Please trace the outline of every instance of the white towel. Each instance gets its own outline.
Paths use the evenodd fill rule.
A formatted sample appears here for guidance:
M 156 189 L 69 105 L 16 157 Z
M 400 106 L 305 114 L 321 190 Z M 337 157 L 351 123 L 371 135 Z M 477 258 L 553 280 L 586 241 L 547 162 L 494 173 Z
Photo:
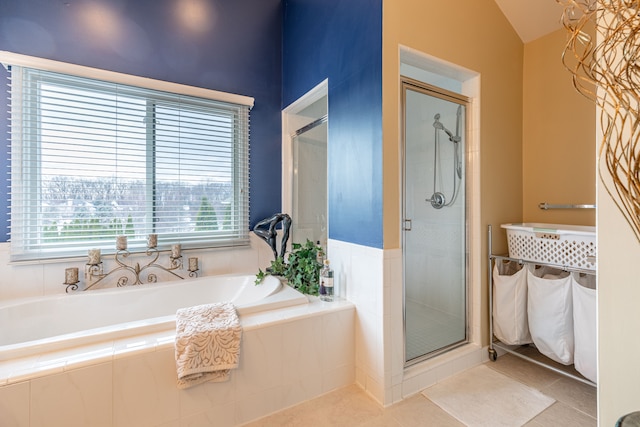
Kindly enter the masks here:
M 179 309 L 176 315 L 176 326 L 175 353 L 178 378 L 177 385 L 180 390 L 208 381 L 221 382 L 229 379 L 229 370 L 238 367 L 240 344 L 242 329 L 234 305 L 229 302 L 202 305 Z

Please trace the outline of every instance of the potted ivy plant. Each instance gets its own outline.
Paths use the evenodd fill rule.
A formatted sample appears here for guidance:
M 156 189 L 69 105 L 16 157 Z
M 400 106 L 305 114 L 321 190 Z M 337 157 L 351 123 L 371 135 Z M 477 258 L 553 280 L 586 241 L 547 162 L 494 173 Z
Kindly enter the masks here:
M 317 255 L 321 248 L 311 241 L 307 239 L 305 244 L 292 243 L 292 249 L 289 253 L 286 261 L 281 257 L 276 258 L 265 271 L 259 270 L 256 276 L 256 284 L 260 284 L 266 275 L 273 275 L 280 276 L 286 279 L 288 285 L 296 289 L 302 293 L 312 295 L 318 295 L 319 285 L 318 281 L 319 277 L 319 273 L 322 267 L 317 260 Z

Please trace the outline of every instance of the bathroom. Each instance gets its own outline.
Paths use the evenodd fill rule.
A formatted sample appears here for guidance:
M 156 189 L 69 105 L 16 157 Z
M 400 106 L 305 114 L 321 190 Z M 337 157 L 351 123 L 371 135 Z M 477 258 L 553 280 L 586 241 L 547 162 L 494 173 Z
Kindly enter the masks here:
M 401 46 L 409 57 L 437 61 L 479 77 L 480 90 L 471 131 L 477 144 L 470 158 L 473 176 L 471 232 L 473 340 L 475 348 L 451 362 L 457 370 L 485 360 L 488 331 L 486 283 L 486 225 L 517 221 L 599 224 L 600 417 L 610 421 L 633 409 L 629 396 L 637 395 L 638 379 L 631 369 L 637 343 L 625 341 L 625 353 L 614 350 L 637 328 L 632 307 L 625 309 L 640 291 L 630 285 L 638 280 L 620 265 L 631 265 L 638 251 L 625 224 L 601 188 L 595 189 L 596 110 L 573 92 L 568 74 L 556 62 L 565 36 L 560 31 L 535 43 L 523 44 L 493 0 L 469 0 L 453 3 L 408 1 L 265 1 L 209 2 L 208 20 L 192 20 L 189 26 L 174 18 L 200 1 L 163 2 L 151 9 L 146 3 L 129 1 L 89 2 L 74 0 L 54 2 L 0 0 L 0 50 L 252 96 L 256 101 L 251 114 L 251 225 L 281 209 L 281 111 L 321 82 L 328 78 L 329 141 L 329 253 L 345 295 L 357 308 L 354 347 L 354 381 L 385 406 L 425 387 L 430 366 L 404 374 L 396 341 L 402 307 L 402 256 L 400 245 L 399 103 L 399 85 Z M 8 265 L 9 243 L 2 243 L 0 299 L 64 292 L 61 282 L 65 264 Z M 257 243 L 249 250 L 199 252 L 203 275 L 252 270 L 269 260 Z M 598 212 L 541 212 L 537 206 L 543 202 L 597 202 Z M 3 135 L 9 124 L 2 115 L 0 125 Z M 4 170 L 8 168 L 8 153 L 1 157 Z M 0 216 L 4 223 L 9 212 L 6 205 Z M 105 8 L 88 9 L 84 6 L 103 4 Z M 496 232 L 497 241 L 507 248 L 502 236 Z

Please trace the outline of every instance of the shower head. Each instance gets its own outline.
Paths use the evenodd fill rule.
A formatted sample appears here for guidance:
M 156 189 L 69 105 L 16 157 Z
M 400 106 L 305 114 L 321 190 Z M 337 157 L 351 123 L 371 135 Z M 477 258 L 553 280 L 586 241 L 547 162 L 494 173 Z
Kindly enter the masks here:
M 445 129 L 441 122 L 439 121 L 440 117 L 440 115 L 438 112 L 434 117 L 434 122 L 433 124 L 434 128 L 438 129 L 443 130 Z
M 450 141 L 454 142 L 459 142 L 459 137 L 454 136 L 447 128 L 445 128 L 443 124 L 439 121 L 440 117 L 440 113 L 437 113 L 434 117 L 434 122 L 433 124 L 434 128 L 444 131 L 448 136 Z

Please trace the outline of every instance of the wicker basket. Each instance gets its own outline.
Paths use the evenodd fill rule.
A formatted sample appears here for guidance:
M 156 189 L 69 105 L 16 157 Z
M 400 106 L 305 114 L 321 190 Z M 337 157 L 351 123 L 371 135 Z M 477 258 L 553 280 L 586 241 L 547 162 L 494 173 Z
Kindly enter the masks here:
M 527 261 L 547 263 L 563 266 L 593 270 L 596 270 L 596 238 L 595 227 L 570 225 L 531 223 L 513 223 L 511 224 L 503 224 L 502 228 L 506 228 L 509 253 L 509 257 Z

